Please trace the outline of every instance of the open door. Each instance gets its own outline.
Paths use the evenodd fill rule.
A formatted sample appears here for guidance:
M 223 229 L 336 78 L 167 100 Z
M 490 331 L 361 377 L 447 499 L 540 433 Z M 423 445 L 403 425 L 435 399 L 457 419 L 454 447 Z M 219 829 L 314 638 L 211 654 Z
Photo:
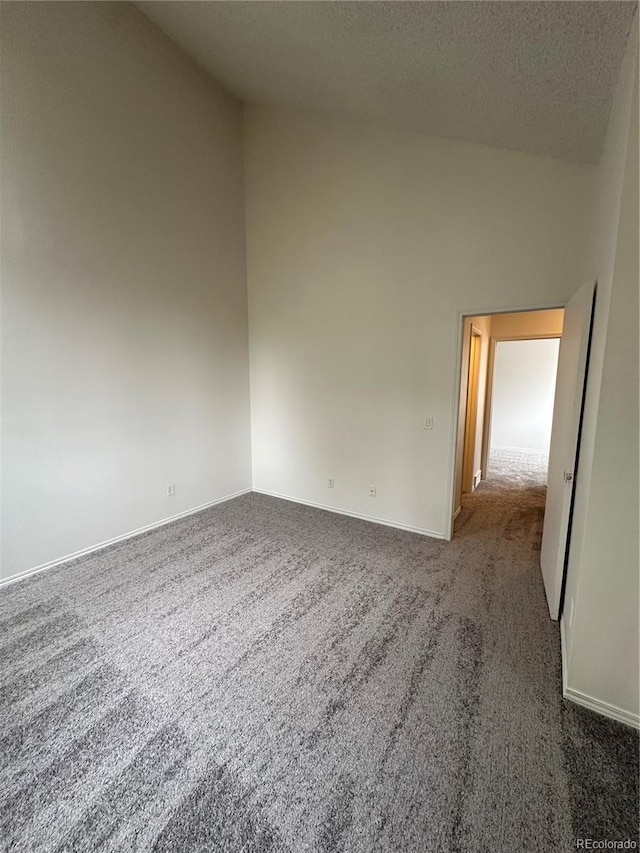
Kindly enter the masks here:
M 593 283 L 582 287 L 566 305 L 559 354 L 549 460 L 547 494 L 541 552 L 541 568 L 551 619 L 558 620 L 564 577 L 566 566 L 578 460 L 579 444 L 595 291 Z

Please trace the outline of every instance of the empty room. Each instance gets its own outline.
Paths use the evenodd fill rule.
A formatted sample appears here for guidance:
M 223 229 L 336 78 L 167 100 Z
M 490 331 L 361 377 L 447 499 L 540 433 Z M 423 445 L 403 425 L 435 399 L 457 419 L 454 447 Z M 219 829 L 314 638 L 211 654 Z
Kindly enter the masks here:
M 503 853 L 637 848 L 640 703 L 638 124 L 638 12 L 636 2 L 403 2 L 243 2 L 17 2 L 0 0 L 0 284 L 1 288 L 0 849 L 9 853 L 168 851 L 195 853 Z

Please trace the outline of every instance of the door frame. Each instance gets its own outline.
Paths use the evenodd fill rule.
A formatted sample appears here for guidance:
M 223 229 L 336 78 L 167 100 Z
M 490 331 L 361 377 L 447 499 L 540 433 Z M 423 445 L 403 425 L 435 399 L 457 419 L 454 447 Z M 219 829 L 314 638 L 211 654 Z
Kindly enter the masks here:
M 454 309 L 454 351 L 455 355 L 452 379 L 452 395 L 453 403 L 450 427 L 448 469 L 446 493 L 446 505 L 448 509 L 445 521 L 444 539 L 448 541 L 452 539 L 453 534 L 455 506 L 455 476 L 457 441 L 457 433 L 460 414 L 462 374 L 463 331 L 465 319 L 476 316 L 484 316 L 558 309 L 562 309 L 566 306 L 566 302 L 547 302 L 533 305 L 502 307 L 476 307 L 472 310 Z
M 462 464 L 461 477 L 462 493 L 472 491 L 476 472 L 473 469 L 473 461 L 475 456 L 478 421 L 478 404 L 480 377 L 480 370 L 482 358 L 482 340 L 484 336 L 481 330 L 471 323 L 469 343 L 469 360 L 467 376 L 467 392 L 465 396 L 465 419 L 462 449 Z

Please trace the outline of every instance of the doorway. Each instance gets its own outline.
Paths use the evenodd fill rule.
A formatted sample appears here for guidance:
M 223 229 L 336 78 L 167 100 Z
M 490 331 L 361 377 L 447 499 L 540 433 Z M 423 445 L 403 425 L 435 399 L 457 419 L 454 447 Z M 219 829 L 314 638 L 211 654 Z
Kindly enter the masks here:
M 462 335 L 460 370 L 460 393 L 451 487 L 452 503 L 447 539 L 455 534 L 456 519 L 461 512 L 465 493 L 476 489 L 481 481 L 487 478 L 491 467 L 489 458 L 491 426 L 493 411 L 493 377 L 496 361 L 496 347 L 500 341 L 517 341 L 562 338 L 556 360 L 557 366 L 548 462 L 548 471 L 540 554 L 541 569 L 550 617 L 555 620 L 561 617 L 580 452 L 580 445 L 597 283 L 587 282 L 567 302 L 565 308 L 461 317 Z M 476 334 L 481 322 L 489 325 L 490 357 L 487 363 L 488 381 L 483 366 L 482 343 L 482 333 Z M 481 468 L 469 479 L 469 458 L 475 458 L 471 470 L 476 468 L 478 432 L 482 428 Z M 498 482 L 495 487 L 507 500 L 509 488 Z M 507 408 L 516 409 L 513 394 L 507 402 Z M 516 388 L 523 372 L 521 367 L 519 375 L 516 369 Z M 475 351 L 476 345 L 481 347 L 479 360 Z M 530 412 L 526 415 L 528 427 L 531 416 Z
M 515 477 L 518 460 L 524 458 L 544 465 L 543 478 L 548 457 L 559 341 L 562 333 L 564 309 L 546 309 L 540 310 L 469 316 L 462 319 L 462 335 L 459 410 L 455 458 L 452 533 L 455 534 L 455 522 L 462 509 L 464 496 L 473 492 L 491 475 L 493 447 L 494 473 L 503 476 L 511 461 Z

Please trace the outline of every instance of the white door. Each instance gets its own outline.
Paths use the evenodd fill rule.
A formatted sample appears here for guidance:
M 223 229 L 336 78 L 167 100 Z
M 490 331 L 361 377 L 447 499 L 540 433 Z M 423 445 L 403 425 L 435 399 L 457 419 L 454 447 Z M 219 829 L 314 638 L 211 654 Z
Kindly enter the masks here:
M 566 305 L 559 354 L 547 481 L 547 493 L 541 551 L 541 568 L 551 619 L 558 620 L 575 484 L 577 457 L 595 287 L 591 283 L 582 287 Z

